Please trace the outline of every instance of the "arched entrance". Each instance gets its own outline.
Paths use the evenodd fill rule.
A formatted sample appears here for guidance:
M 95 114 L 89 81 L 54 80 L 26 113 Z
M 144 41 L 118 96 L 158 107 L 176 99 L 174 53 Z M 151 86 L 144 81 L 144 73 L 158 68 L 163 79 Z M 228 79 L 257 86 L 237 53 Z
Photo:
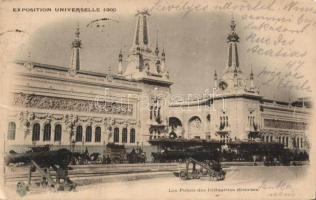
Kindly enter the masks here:
M 192 138 L 203 138 L 204 134 L 203 133 L 203 129 L 202 122 L 200 118 L 201 117 L 195 116 L 194 116 L 190 118 L 188 123 L 189 131 L 189 137 Z
M 183 133 L 184 131 L 181 120 L 179 118 L 175 117 L 170 117 L 169 120 L 169 136 L 170 138 L 183 137 Z

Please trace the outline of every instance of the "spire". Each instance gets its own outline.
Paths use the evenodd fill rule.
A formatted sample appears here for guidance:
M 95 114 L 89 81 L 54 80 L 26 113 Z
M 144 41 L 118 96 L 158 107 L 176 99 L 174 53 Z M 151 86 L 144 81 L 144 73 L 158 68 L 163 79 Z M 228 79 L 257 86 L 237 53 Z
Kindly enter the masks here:
M 237 76 L 237 69 L 235 67 L 234 72 L 234 78 L 238 77 Z
M 79 25 L 78 23 L 75 33 L 75 37 L 72 43 L 72 55 L 70 69 L 72 71 L 79 71 L 80 69 L 80 56 L 81 42 L 80 37 L 79 39 L 80 33 Z
M 250 80 L 253 80 L 254 79 L 253 75 L 254 77 L 253 73 L 252 64 L 251 66 L 251 71 L 250 76 Z
M 229 53 L 228 58 L 228 68 L 232 68 L 231 67 L 235 68 L 239 68 L 239 64 L 238 49 L 239 37 L 235 31 L 236 26 L 234 18 L 232 18 L 230 26 L 231 30 L 231 31 L 227 37 L 228 48 Z
M 255 89 L 254 84 L 254 76 L 252 67 L 251 65 L 250 79 L 250 90 L 254 90 Z
M 161 55 L 162 56 L 162 60 L 165 61 L 165 52 L 163 47 Z
M 113 78 L 112 76 L 112 72 L 110 64 L 108 67 L 108 73 L 106 77 L 109 82 L 111 82 Z
M 119 57 L 118 69 L 118 73 L 121 74 L 123 73 L 122 65 L 122 61 L 123 55 L 122 54 L 122 50 L 120 50 Z
M 164 47 L 162 50 L 161 57 L 162 55 L 161 62 L 161 71 L 164 72 L 166 71 L 165 66 L 165 56 Z
M 156 43 L 155 54 L 158 58 L 159 53 L 158 40 L 158 31 L 157 29 L 156 36 Z
M 218 86 L 218 76 L 216 70 L 214 72 L 214 88 L 217 88 Z
M 133 46 L 132 48 L 134 49 L 138 47 L 142 50 L 149 50 L 149 36 L 148 32 L 147 17 L 150 15 L 147 9 L 142 11 L 138 11 L 136 15 L 137 16 L 135 33 L 134 36 Z

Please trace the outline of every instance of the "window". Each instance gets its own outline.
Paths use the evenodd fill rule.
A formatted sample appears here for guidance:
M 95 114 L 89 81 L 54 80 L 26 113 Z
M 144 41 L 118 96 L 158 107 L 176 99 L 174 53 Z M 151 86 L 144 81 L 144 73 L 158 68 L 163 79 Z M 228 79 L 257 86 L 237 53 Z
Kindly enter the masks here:
M 50 141 L 51 135 L 51 125 L 50 124 L 46 124 L 44 127 L 44 134 L 43 141 Z
M 82 126 L 78 126 L 76 130 L 76 142 L 81 142 L 82 140 Z
M 61 141 L 62 130 L 62 126 L 59 124 L 55 126 L 54 141 Z
M 15 122 L 9 122 L 8 126 L 8 130 L 7 139 L 10 140 L 15 140 L 16 126 Z
M 89 125 L 86 129 L 86 142 L 91 142 L 92 140 L 92 127 L 90 126 Z
M 282 144 L 285 145 L 285 139 L 283 135 L 282 138 Z
M 150 121 L 153 117 L 153 106 L 150 106 Z
M 136 135 L 135 133 L 135 129 L 132 128 L 130 131 L 130 143 L 135 143 L 135 139 Z
M 118 143 L 119 141 L 119 128 L 115 128 L 114 131 L 114 143 Z
M 40 125 L 41 124 L 37 123 L 33 125 L 32 136 L 32 141 L 39 141 L 40 139 Z
M 127 143 L 127 128 L 123 128 L 122 137 L 122 143 Z
M 101 128 L 100 127 L 96 127 L 95 130 L 95 142 L 101 142 Z

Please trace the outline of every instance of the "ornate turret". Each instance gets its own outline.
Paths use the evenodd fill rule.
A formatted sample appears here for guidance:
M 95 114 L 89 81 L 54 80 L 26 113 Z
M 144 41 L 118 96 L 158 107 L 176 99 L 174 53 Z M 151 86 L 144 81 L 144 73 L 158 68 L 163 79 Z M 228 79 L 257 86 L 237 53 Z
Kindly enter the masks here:
M 119 54 L 119 58 L 118 62 L 119 60 L 118 67 L 118 74 L 122 74 L 123 73 L 122 60 L 123 58 L 122 51 L 121 49 Z
M 133 41 L 132 50 L 137 50 L 146 51 L 150 52 L 151 51 L 149 47 L 150 43 L 149 36 L 149 32 L 147 22 L 147 17 L 150 16 L 149 12 L 146 10 L 142 10 L 144 11 L 138 11 L 136 15 L 137 19 L 136 21 L 136 25 L 134 37 Z
M 151 48 L 150 45 L 149 28 L 147 20 L 150 15 L 147 10 L 142 11 L 138 11 L 136 15 L 136 24 L 135 31 L 133 39 L 133 44 L 128 54 L 126 70 L 124 72 L 124 76 L 135 79 L 139 79 L 139 80 L 144 78 L 149 79 L 162 79 L 160 78 L 168 79 L 169 75 L 166 69 L 165 62 L 165 55 L 164 51 L 160 54 L 158 39 L 158 31 L 156 38 L 156 44 L 154 48 Z M 154 52 L 150 49 L 155 49 Z
M 75 33 L 75 38 L 72 43 L 72 53 L 70 69 L 69 70 L 73 72 L 81 70 L 80 69 L 80 55 L 81 43 L 82 45 L 80 38 L 79 39 L 80 34 L 79 25 L 78 26 Z
M 250 90 L 254 90 L 255 89 L 254 84 L 254 76 L 252 68 L 252 65 L 251 67 L 250 80 Z
M 159 51 L 158 40 L 158 32 L 157 30 L 156 39 L 156 43 L 155 54 L 158 58 L 159 55 Z
M 224 70 L 222 78 L 219 83 L 219 88 L 228 92 L 233 92 L 242 91 L 246 89 L 247 83 L 246 85 L 246 80 L 240 68 L 239 58 L 238 51 L 238 46 L 240 38 L 236 32 L 236 24 L 234 19 L 232 18 L 230 25 L 230 31 L 227 37 L 228 51 L 228 55 L 226 68 Z
M 218 76 L 216 70 L 214 72 L 214 88 L 217 88 L 218 86 Z
M 232 18 L 230 27 L 231 29 L 231 31 L 227 37 L 228 49 L 228 60 L 227 67 L 226 71 L 234 72 L 235 70 L 236 69 L 239 73 L 240 71 L 239 64 L 238 49 L 239 37 L 235 31 L 236 26 L 234 18 Z

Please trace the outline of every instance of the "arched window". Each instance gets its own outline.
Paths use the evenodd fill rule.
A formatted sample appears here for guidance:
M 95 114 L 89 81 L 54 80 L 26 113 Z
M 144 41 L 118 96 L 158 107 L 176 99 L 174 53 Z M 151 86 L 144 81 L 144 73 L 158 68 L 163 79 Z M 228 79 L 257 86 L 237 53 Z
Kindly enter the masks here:
M 61 141 L 62 130 L 62 126 L 59 124 L 58 123 L 55 127 L 54 137 L 54 141 Z
M 123 128 L 122 135 L 122 143 L 127 143 L 127 128 Z
M 90 126 L 89 125 L 86 129 L 86 142 L 91 142 L 92 140 L 92 127 Z
M 115 128 L 114 131 L 114 143 L 118 143 L 119 141 L 119 128 Z
M 15 140 L 16 126 L 15 122 L 9 122 L 8 126 L 8 130 L 7 139 L 10 140 Z
M 101 142 L 101 128 L 100 127 L 96 127 L 95 130 L 95 142 Z
M 282 144 L 285 145 L 285 139 L 283 135 L 282 138 Z
M 44 134 L 43 141 L 50 141 L 51 135 L 51 125 L 50 124 L 46 124 L 44 127 Z
M 32 136 L 32 141 L 39 141 L 40 139 L 40 125 L 41 124 L 37 123 L 33 125 Z
M 269 142 L 269 137 L 271 136 L 267 135 L 266 136 L 266 142 Z
M 130 143 L 135 143 L 135 142 L 136 138 L 135 140 L 136 136 L 135 130 L 133 127 L 130 131 Z
M 81 142 L 82 140 L 82 126 L 78 126 L 76 130 L 76 142 Z
M 207 121 L 210 122 L 211 120 L 211 115 L 209 113 L 207 116 Z

